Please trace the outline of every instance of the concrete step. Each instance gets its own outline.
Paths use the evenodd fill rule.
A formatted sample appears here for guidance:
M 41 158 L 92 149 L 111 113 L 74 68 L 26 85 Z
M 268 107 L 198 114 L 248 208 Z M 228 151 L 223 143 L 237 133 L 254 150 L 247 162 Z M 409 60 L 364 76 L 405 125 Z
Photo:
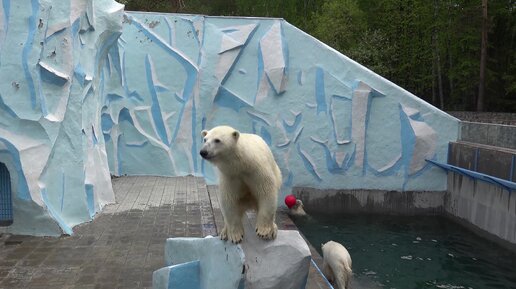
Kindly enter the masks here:
M 471 122 L 484 123 L 500 124 L 509 125 L 516 125 L 516 113 L 491 112 L 483 112 L 461 111 L 446 111 L 451 115 L 463 121 Z
M 461 122 L 459 140 L 464 142 L 475 143 L 511 149 L 516 149 L 516 125 L 507 125 L 493 124 L 470 122 Z
M 516 181 L 516 149 L 507 148 L 462 141 L 457 142 L 450 142 L 449 145 L 448 164 L 473 171 L 513 182 Z

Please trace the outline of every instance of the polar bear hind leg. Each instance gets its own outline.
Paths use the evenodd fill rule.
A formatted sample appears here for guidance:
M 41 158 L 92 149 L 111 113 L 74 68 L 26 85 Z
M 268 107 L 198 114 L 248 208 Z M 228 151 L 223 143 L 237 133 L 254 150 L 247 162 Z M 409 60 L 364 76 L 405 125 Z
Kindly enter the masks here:
M 268 240 L 276 238 L 278 229 L 275 223 L 275 218 L 277 203 L 276 194 L 274 193 L 272 194 L 268 191 L 272 191 L 276 190 L 273 184 L 269 185 L 263 185 L 258 188 L 263 191 L 256 193 L 259 194 L 255 197 L 257 200 L 257 210 L 256 231 L 257 235 L 261 238 Z

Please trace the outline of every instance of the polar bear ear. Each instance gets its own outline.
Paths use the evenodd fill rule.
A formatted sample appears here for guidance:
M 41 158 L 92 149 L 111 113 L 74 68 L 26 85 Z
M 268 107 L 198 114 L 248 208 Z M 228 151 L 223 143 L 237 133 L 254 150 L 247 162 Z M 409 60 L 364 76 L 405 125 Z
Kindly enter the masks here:
M 238 139 L 240 135 L 240 133 L 239 132 L 235 130 L 232 134 L 232 135 L 236 141 L 237 139 L 238 141 Z
M 202 130 L 201 133 L 202 137 L 205 137 L 207 135 L 208 131 L 206 130 Z

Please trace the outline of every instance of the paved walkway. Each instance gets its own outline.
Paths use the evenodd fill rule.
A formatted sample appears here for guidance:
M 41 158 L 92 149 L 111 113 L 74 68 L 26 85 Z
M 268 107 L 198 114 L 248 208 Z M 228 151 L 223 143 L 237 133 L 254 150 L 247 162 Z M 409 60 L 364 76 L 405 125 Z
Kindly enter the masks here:
M 112 179 L 117 203 L 106 206 L 102 212 L 94 221 L 74 228 L 75 235 L 57 238 L 22 236 L 0 236 L 0 289 L 16 289 L 21 288 L 44 289 L 79 289 L 152 288 L 152 271 L 164 266 L 164 246 L 166 238 L 183 236 L 202 237 L 209 235 L 217 235 L 217 229 L 222 226 L 223 220 L 216 194 L 217 187 L 207 187 L 203 179 L 192 177 L 169 178 L 161 177 L 124 177 Z M 312 266 L 307 289 L 325 288 Z M 281 211 L 278 215 L 278 226 L 283 229 L 295 229 L 295 224 Z

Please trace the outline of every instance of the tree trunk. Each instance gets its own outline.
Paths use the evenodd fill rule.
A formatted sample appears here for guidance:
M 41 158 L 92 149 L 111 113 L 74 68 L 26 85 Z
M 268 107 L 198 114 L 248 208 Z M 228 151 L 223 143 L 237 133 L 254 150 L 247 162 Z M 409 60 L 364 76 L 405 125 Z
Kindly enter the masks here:
M 437 70 L 438 85 L 439 99 L 439 106 L 441 110 L 444 110 L 444 104 L 443 85 L 442 81 L 441 60 L 440 56 L 439 45 L 438 34 L 439 32 L 437 28 L 437 23 L 439 23 L 438 18 L 439 9 L 437 0 L 434 0 L 434 22 L 435 20 L 433 32 L 434 48 L 434 55 L 435 63 Z
M 451 23 L 452 16 L 450 11 L 452 3 L 453 2 L 449 1 L 448 6 L 448 24 L 447 39 L 449 68 L 448 75 L 449 85 L 449 89 L 448 98 L 453 97 L 454 93 L 454 86 L 452 74 L 453 66 L 452 48 L 451 41 L 452 25 L 452 21 Z
M 436 58 L 437 63 L 437 67 L 438 85 L 439 92 L 440 108 L 442 110 L 444 110 L 444 100 L 443 85 L 442 78 L 441 65 L 440 54 L 438 46 L 437 35 L 436 36 L 436 50 L 437 60 Z
M 477 111 L 484 111 L 485 89 L 485 77 L 487 57 L 487 45 L 488 29 L 487 6 L 487 0 L 482 0 L 482 29 L 481 46 L 480 69 L 479 89 L 477 101 Z
M 174 13 L 177 13 L 181 11 L 185 6 L 184 0 L 172 0 L 172 9 Z
M 436 88 L 436 83 L 435 78 L 436 80 L 436 74 L 435 69 L 436 71 L 435 58 L 435 50 L 434 52 L 434 56 L 432 62 L 432 105 L 437 106 Z M 432 40 L 434 40 L 433 38 Z

